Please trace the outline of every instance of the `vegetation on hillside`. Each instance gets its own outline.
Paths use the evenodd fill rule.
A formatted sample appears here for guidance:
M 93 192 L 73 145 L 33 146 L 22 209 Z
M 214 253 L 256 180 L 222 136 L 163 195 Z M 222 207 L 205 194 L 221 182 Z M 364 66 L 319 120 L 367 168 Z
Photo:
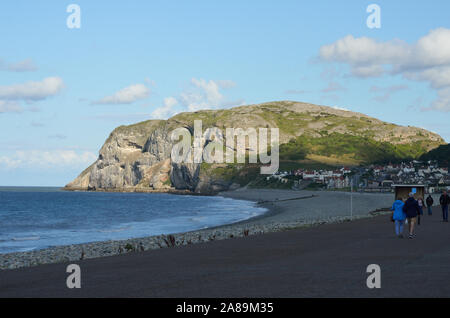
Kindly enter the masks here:
M 360 164 L 364 164 L 388 162 L 395 162 L 403 160 L 414 159 L 419 157 L 425 153 L 425 145 L 421 142 L 415 142 L 407 144 L 393 144 L 386 142 L 380 142 L 370 138 L 338 133 L 334 133 L 316 138 L 304 135 L 291 139 L 289 143 L 280 146 L 280 160 L 301 160 L 306 158 L 308 154 L 313 154 L 328 157 L 334 157 L 337 159 L 351 159 Z
M 434 149 L 427 153 L 421 156 L 420 159 L 428 161 L 429 160 L 436 160 L 442 165 L 446 165 L 450 166 L 450 144 L 446 144 L 448 145 L 442 145 L 435 149 Z

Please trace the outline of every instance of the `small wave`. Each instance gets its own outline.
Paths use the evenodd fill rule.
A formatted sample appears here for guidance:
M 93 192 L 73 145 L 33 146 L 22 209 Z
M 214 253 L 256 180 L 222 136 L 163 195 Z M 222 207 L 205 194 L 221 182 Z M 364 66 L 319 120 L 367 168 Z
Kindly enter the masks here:
M 128 227 L 124 227 L 115 229 L 103 230 L 98 230 L 98 232 L 105 233 L 111 233 L 120 232 L 133 228 L 130 226 Z
M 199 217 L 195 217 L 189 218 L 190 221 L 197 222 L 201 222 L 205 220 L 206 218 L 206 216 L 201 216 Z
M 15 251 L 18 252 L 25 252 L 32 251 L 38 248 L 39 247 L 35 246 L 33 247 L 29 247 L 19 248 Z
M 33 236 L 29 237 L 13 237 L 12 240 L 15 241 L 32 241 L 39 240 L 40 238 L 40 236 Z

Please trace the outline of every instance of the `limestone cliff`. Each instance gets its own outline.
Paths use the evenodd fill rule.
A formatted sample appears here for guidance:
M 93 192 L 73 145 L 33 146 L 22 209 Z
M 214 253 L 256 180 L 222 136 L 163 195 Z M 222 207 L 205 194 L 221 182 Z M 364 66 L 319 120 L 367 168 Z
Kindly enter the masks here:
M 345 159 L 354 164 L 367 163 L 366 157 L 355 155 L 353 147 L 347 147 L 349 143 L 363 141 L 361 153 L 367 145 L 384 154 L 387 149 L 392 152 L 392 156 L 405 156 L 416 157 L 445 143 L 440 136 L 420 128 L 399 126 L 381 121 L 362 114 L 328 107 L 296 102 L 283 101 L 246 106 L 223 110 L 207 110 L 190 113 L 181 113 L 167 120 L 150 120 L 128 126 L 120 126 L 113 131 L 100 150 L 98 160 L 84 171 L 73 181 L 67 185 L 65 189 L 95 190 L 115 190 L 152 189 L 162 191 L 172 188 L 202 193 L 211 193 L 239 186 L 236 182 L 240 178 L 230 178 L 228 174 L 238 175 L 242 173 L 239 167 L 227 167 L 227 165 L 177 164 L 171 161 L 171 151 L 173 144 L 170 139 L 171 131 L 182 126 L 192 131 L 194 120 L 202 120 L 204 130 L 209 127 L 228 128 L 280 128 L 280 144 L 291 145 L 291 148 L 281 146 L 281 159 L 284 151 L 296 151 L 296 140 L 301 140 L 303 146 L 308 141 L 308 152 L 302 155 L 312 158 L 333 158 L 338 163 Z M 324 141 L 328 142 L 335 137 L 344 145 L 334 151 L 328 150 L 333 148 L 324 146 Z M 207 137 L 201 141 L 205 144 L 209 142 Z M 360 138 L 355 141 L 349 138 Z

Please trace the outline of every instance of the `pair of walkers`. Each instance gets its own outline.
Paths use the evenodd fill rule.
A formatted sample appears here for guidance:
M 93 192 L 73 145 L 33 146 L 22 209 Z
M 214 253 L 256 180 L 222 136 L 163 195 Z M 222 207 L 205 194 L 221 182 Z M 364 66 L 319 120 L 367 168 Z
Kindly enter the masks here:
M 406 219 L 409 226 L 409 237 L 411 240 L 414 236 L 414 232 L 415 226 L 418 216 L 420 217 L 421 209 L 418 202 L 414 198 L 414 194 L 410 193 L 408 198 L 404 200 L 399 199 L 395 201 L 392 207 L 393 212 L 392 219 L 395 223 L 395 230 L 396 234 L 399 238 L 403 238 L 403 230 Z

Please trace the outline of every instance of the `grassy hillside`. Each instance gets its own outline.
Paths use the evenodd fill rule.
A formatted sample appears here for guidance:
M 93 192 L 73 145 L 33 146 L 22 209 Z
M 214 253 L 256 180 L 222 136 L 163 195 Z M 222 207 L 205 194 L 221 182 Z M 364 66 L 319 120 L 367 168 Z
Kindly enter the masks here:
M 331 134 L 326 134 L 316 138 L 303 135 L 293 139 L 286 144 L 281 145 L 280 150 L 280 160 L 299 160 L 306 159 L 308 155 L 316 155 L 330 159 L 334 158 L 336 162 L 355 164 L 364 164 L 388 162 L 393 162 L 408 159 L 412 159 L 417 158 L 426 152 L 426 141 L 418 141 L 406 144 L 392 144 L 388 142 L 377 141 L 372 138 L 339 133 L 333 133 Z
M 224 110 L 205 110 L 189 113 L 181 113 L 167 120 L 167 127 L 171 128 L 183 126 L 193 128 L 193 120 L 202 120 L 203 128 L 216 127 L 223 129 L 232 127 L 237 128 L 278 128 L 280 132 L 280 144 L 288 143 L 294 137 L 305 136 L 309 141 L 313 139 L 332 140 L 338 136 L 345 135 L 342 139 L 353 136 L 367 139 L 375 142 L 399 145 L 414 144 L 413 149 L 399 149 L 400 153 L 404 151 L 415 156 L 435 148 L 445 142 L 439 135 L 417 127 L 405 127 L 381 121 L 363 114 L 328 107 L 296 102 L 282 101 L 246 106 L 242 106 Z

